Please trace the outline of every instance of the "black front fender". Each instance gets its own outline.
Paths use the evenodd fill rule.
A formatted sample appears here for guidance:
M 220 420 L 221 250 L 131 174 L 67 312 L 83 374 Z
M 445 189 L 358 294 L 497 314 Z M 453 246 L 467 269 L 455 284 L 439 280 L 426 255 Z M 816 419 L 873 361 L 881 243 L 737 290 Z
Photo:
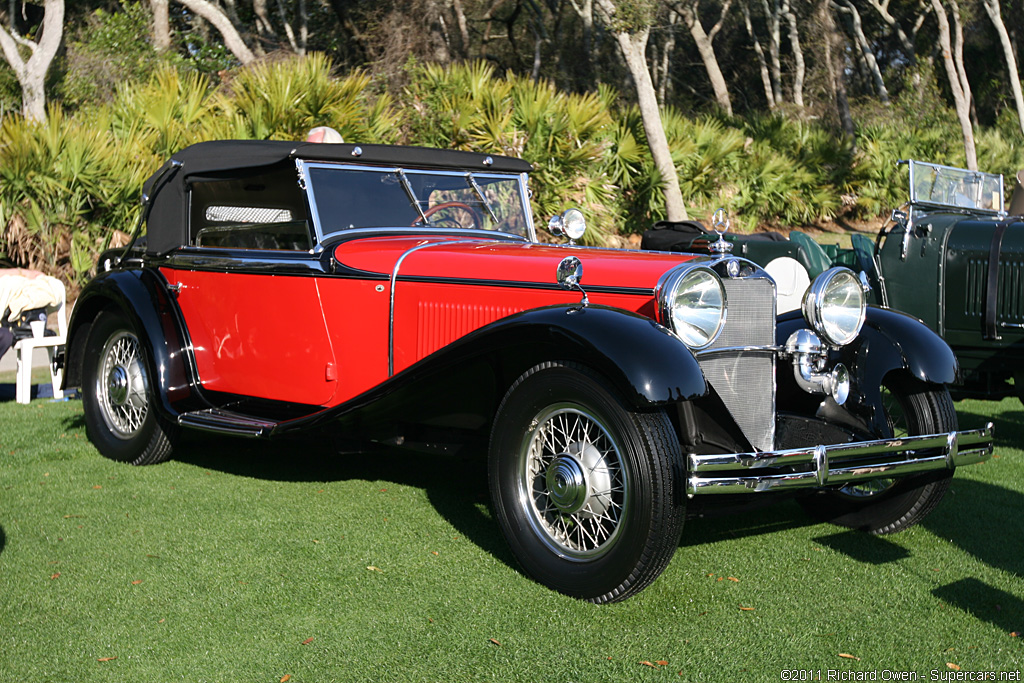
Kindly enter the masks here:
M 852 394 L 846 409 L 859 413 L 873 433 L 883 433 L 885 416 L 882 409 L 881 387 L 886 375 L 896 371 L 903 371 L 923 382 L 946 385 L 955 381 L 958 369 L 956 358 L 947 343 L 923 323 L 912 316 L 886 308 L 868 306 L 863 329 L 855 341 L 831 354 L 832 362 L 841 362 L 850 370 L 852 377 Z M 777 325 L 777 343 L 783 345 L 792 333 L 808 326 L 797 311 L 781 316 Z
M 520 313 L 491 324 L 467 336 L 449 348 L 456 355 L 489 355 L 509 365 L 517 376 L 530 367 L 546 360 L 572 360 L 589 366 L 604 375 L 633 407 L 639 409 L 694 399 L 708 392 L 704 376 L 693 354 L 682 341 L 663 326 L 646 317 L 619 309 L 595 305 L 584 308 L 560 305 Z
M 86 342 L 94 320 L 104 310 L 113 310 L 123 316 L 133 327 L 141 342 L 147 373 L 153 378 L 158 408 L 168 417 L 173 417 L 182 411 L 180 405 L 194 396 L 193 384 L 187 365 L 186 337 L 182 331 L 176 305 L 166 289 L 166 284 L 158 274 L 148 269 L 110 271 L 97 276 L 83 290 L 76 304 L 69 324 L 68 347 L 66 357 L 65 386 L 81 386 L 83 365 L 90 360 L 85 358 Z

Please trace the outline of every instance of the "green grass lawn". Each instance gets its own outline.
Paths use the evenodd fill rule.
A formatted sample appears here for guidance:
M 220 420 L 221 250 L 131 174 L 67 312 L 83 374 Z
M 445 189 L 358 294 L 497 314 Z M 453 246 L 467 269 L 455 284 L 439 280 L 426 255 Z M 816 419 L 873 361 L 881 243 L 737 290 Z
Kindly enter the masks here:
M 673 561 L 655 585 L 625 603 L 597 607 L 556 594 L 520 574 L 488 512 L 484 468 L 467 460 L 397 454 L 335 454 L 329 444 L 192 439 L 180 445 L 176 461 L 139 469 L 106 460 L 86 441 L 80 402 L 0 403 L 0 681 L 241 681 L 538 681 L 779 681 L 782 669 L 845 672 L 915 671 L 922 680 L 948 680 L 956 672 L 1024 670 L 1024 603 L 1024 463 L 1024 408 L 1009 398 L 1001 403 L 958 403 L 963 426 L 997 422 L 997 459 L 960 470 L 945 501 L 922 525 L 895 536 L 873 537 L 811 522 L 792 501 L 738 516 L 690 520 Z

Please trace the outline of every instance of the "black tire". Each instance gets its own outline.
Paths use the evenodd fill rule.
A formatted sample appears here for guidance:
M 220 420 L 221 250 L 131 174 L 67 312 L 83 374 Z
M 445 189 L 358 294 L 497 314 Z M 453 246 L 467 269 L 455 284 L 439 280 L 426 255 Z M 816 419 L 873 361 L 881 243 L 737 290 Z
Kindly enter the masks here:
M 954 470 L 944 469 L 897 479 L 879 479 L 860 485 L 822 491 L 801 500 L 804 509 L 817 519 L 879 535 L 899 532 L 919 522 L 936 507 L 949 487 Z M 887 380 L 883 388 L 883 401 L 891 433 L 878 435 L 884 437 L 950 432 L 958 428 L 957 416 L 948 391 L 944 386 L 930 384 L 905 376 L 897 376 Z
M 89 439 L 105 457 L 134 465 L 156 464 L 170 458 L 178 431 L 177 426 L 161 420 L 153 408 L 154 391 L 144 359 L 144 349 L 132 325 L 120 314 L 113 311 L 104 311 L 95 320 L 87 338 L 82 390 L 86 428 Z
M 573 364 L 548 362 L 533 367 L 514 382 L 501 402 L 492 431 L 489 450 L 489 485 L 496 516 L 511 550 L 528 575 L 556 591 L 596 603 L 620 601 L 645 588 L 664 570 L 677 547 L 684 517 L 685 495 L 682 490 L 684 466 L 678 438 L 664 410 L 640 414 L 627 409 L 594 373 Z

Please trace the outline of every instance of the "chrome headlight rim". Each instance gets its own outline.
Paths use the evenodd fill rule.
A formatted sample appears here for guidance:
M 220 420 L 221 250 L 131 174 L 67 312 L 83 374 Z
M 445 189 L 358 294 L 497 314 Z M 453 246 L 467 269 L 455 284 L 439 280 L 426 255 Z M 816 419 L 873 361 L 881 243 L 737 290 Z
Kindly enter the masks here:
M 715 343 L 725 326 L 728 308 L 725 288 L 720 276 L 708 265 L 702 263 L 677 266 L 661 278 L 656 290 L 659 322 L 670 330 L 692 351 L 704 350 Z M 700 341 L 693 340 L 691 335 L 677 328 L 675 310 L 677 296 L 685 284 L 697 278 L 707 278 L 716 285 L 721 302 L 717 316 L 717 323 L 709 335 L 705 330 L 702 335 L 704 339 Z
M 805 292 L 802 304 L 802 310 L 805 321 L 827 343 L 835 347 L 845 346 L 851 343 L 858 337 L 865 321 L 867 304 L 860 280 L 856 274 L 848 268 L 837 266 L 829 269 L 817 276 Z M 845 301 L 854 300 L 854 305 L 837 304 L 831 300 L 845 287 Z

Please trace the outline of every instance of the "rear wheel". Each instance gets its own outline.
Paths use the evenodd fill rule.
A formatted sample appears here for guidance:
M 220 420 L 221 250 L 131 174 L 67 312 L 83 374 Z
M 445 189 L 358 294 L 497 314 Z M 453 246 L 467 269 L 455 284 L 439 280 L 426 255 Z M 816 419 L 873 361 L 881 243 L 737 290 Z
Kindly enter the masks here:
M 626 409 L 595 373 L 571 364 L 544 363 L 529 370 L 511 386 L 500 406 L 492 432 L 489 455 L 489 481 L 496 517 L 514 554 L 529 576 L 562 593 L 599 603 L 622 600 L 646 587 L 664 570 L 676 549 L 683 522 L 683 495 L 677 488 L 683 469 L 681 451 L 672 424 L 664 412 L 639 413 Z
M 819 492 L 800 501 L 804 509 L 815 518 L 875 534 L 895 533 L 916 524 L 931 512 L 943 497 L 953 476 L 953 471 L 947 469 L 895 479 L 877 479 Z M 882 389 L 882 399 L 890 431 L 881 437 L 945 433 L 958 429 L 956 413 L 947 389 L 905 376 L 887 380 Z
M 178 428 L 160 419 L 152 408 L 154 389 L 144 361 L 141 343 L 131 324 L 120 314 L 112 311 L 104 311 L 94 322 L 86 342 L 83 390 L 83 405 L 88 437 L 105 457 L 135 465 L 155 464 L 169 459 Z

